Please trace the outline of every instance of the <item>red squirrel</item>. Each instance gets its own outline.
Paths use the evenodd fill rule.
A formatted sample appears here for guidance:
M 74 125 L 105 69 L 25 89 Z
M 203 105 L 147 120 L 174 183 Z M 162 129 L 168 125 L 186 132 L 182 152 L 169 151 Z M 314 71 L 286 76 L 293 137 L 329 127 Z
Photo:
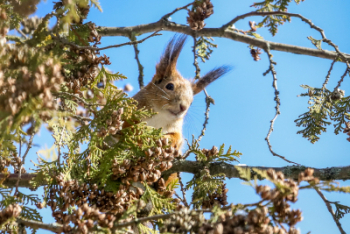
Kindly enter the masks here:
M 156 73 L 153 77 L 150 83 L 140 90 L 133 98 L 138 101 L 138 108 L 144 107 L 158 113 L 157 114 L 144 120 L 150 126 L 157 128 L 162 128 L 163 134 L 170 139 L 172 146 L 179 150 L 180 150 L 183 142 L 182 130 L 183 120 L 193 100 L 193 96 L 199 93 L 208 85 L 230 70 L 230 66 L 222 66 L 212 70 L 200 78 L 195 80 L 188 80 L 182 77 L 176 67 L 177 61 L 187 37 L 186 35 L 175 35 L 168 44 L 159 62 L 156 66 Z

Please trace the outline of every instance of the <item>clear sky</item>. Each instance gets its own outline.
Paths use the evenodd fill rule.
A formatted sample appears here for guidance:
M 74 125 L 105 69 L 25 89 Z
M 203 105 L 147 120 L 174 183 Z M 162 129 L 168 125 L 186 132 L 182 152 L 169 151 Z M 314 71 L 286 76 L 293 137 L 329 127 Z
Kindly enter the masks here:
M 216 66 L 228 63 L 234 67 L 233 71 L 208 87 L 207 91 L 216 101 L 216 105 L 211 107 L 210 118 L 205 137 L 201 140 L 201 147 L 210 148 L 214 145 L 218 146 L 224 143 L 243 153 L 240 163 L 252 166 L 269 166 L 280 167 L 290 165 L 279 158 L 272 156 L 268 149 L 265 138 L 275 112 L 274 91 L 272 87 L 272 75 L 263 76 L 269 65 L 267 55 L 263 53 L 259 62 L 254 61 L 250 54 L 248 45 L 227 39 L 214 38 L 219 47 L 214 50 L 209 61 L 200 64 L 203 74 Z M 308 56 L 272 51 L 273 58 L 277 63 L 276 68 L 281 101 L 281 114 L 275 122 L 275 128 L 270 138 L 274 151 L 302 165 L 321 168 L 349 165 L 349 153 L 350 145 L 345 134 L 334 135 L 332 126 L 328 127 L 328 131 L 322 135 L 319 142 L 312 144 L 296 132 L 300 129 L 295 126 L 294 120 L 301 114 L 307 111 L 308 99 L 296 96 L 304 91 L 299 85 L 306 84 L 315 87 L 321 87 L 332 61 Z M 167 13 L 190 2 L 182 0 L 171 0 L 161 1 L 152 0 L 112 1 L 102 0 L 103 14 L 96 9 L 92 9 L 88 19 L 100 26 L 130 26 L 155 22 Z M 325 31 L 326 36 L 339 46 L 340 51 L 350 53 L 350 34 L 348 30 L 350 1 L 307 0 L 299 5 L 292 2 L 288 12 L 298 13 L 311 20 Z M 304 219 L 298 226 L 303 233 L 338 233 L 338 229 L 322 200 L 314 191 L 300 191 L 299 200 L 293 207 L 302 209 Z M 279 27 L 279 33 L 273 38 L 264 27 L 257 32 L 267 40 L 294 45 L 314 48 L 308 38 L 308 35 L 320 40 L 320 34 L 298 19 L 293 18 L 291 22 Z M 109 56 L 112 63 L 108 68 L 114 72 L 120 72 L 129 78 L 125 81 L 115 83 L 121 88 L 128 82 L 135 88 L 129 95 L 134 95 L 138 90 L 138 70 L 132 45 L 120 48 L 103 51 Z M 174 32 L 162 32 L 162 36 L 154 37 L 139 45 L 141 62 L 144 67 L 145 83 L 150 81 L 155 71 L 155 66 L 167 42 L 172 36 Z M 213 0 L 214 13 L 206 22 L 208 27 L 219 27 L 235 17 L 254 10 L 249 7 L 254 1 Z M 192 134 L 199 136 L 204 118 L 205 105 L 203 93 L 197 95 L 184 124 L 184 136 L 190 139 Z M 242 184 L 240 179 L 227 180 L 229 203 L 249 203 L 259 201 L 253 189 Z M 193 40 L 189 38 L 178 60 L 178 69 L 185 78 L 193 78 L 195 71 L 192 50 Z M 35 149 L 52 146 L 53 140 L 43 129 L 34 141 L 40 146 L 31 150 L 30 158 L 36 161 Z M 327 87 L 332 91 L 345 69 L 345 64 L 336 63 Z M 350 206 L 349 195 L 323 192 L 328 200 Z M 128 41 L 126 37 L 107 37 L 102 39 L 102 46 L 117 44 Z M 40 3 L 37 15 L 41 16 L 52 11 L 52 1 Z M 238 22 L 234 27 L 248 31 L 248 20 L 260 21 L 261 17 L 252 17 Z M 181 11 L 172 16 L 172 20 L 178 23 L 186 23 L 186 11 Z M 344 230 L 350 232 L 350 215 L 346 215 L 341 221 Z M 350 85 L 350 80 L 347 76 L 341 87 L 349 96 L 350 90 L 345 89 Z M 44 222 L 52 222 L 49 212 L 45 212 Z M 323 43 L 321 48 L 331 50 L 331 48 Z M 350 185 L 350 182 L 339 182 L 343 185 Z M 185 175 L 185 180 L 189 180 L 191 175 Z M 37 233 L 47 233 L 41 230 Z M 143 34 L 139 39 L 145 38 Z M 33 167 L 31 163 L 28 167 Z

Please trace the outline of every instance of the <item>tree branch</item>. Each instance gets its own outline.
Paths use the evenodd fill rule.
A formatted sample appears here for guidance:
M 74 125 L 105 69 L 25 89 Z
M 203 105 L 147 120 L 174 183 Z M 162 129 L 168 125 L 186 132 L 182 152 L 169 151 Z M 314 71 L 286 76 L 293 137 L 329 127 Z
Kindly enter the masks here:
M 142 89 L 144 86 L 144 82 L 143 80 L 144 74 L 143 70 L 144 68 L 141 63 L 139 59 L 139 55 L 138 57 L 140 51 L 138 49 L 137 44 L 133 44 L 133 46 L 135 53 L 135 59 L 137 62 L 139 73 L 139 75 L 138 80 L 140 89 Z M 135 35 L 133 35 L 129 37 L 131 41 L 136 41 L 136 39 Z
M 320 168 L 315 168 L 303 166 L 294 166 L 279 167 L 241 166 L 238 167 L 244 168 L 248 168 L 252 169 L 255 168 L 261 170 L 266 170 L 270 168 L 276 171 L 280 171 L 284 174 L 286 178 L 290 178 L 298 181 L 298 176 L 300 172 L 304 172 L 306 168 L 310 168 L 314 169 L 314 176 L 319 178 L 321 180 L 350 180 L 350 166 L 342 167 Z M 200 173 L 200 171 L 207 167 L 210 171 L 211 175 L 215 175 L 220 173 L 224 173 L 228 178 L 240 178 L 238 170 L 235 168 L 239 166 L 237 166 L 222 162 L 215 162 L 208 165 L 200 162 L 192 161 L 184 160 L 186 161 L 178 161 L 173 164 L 173 167 L 162 173 L 165 177 L 173 173 L 178 172 L 184 172 L 194 174 Z
M 284 174 L 286 178 L 290 178 L 298 181 L 298 176 L 300 172 L 304 172 L 306 168 L 310 168 L 314 169 L 314 176 L 319 178 L 321 180 L 350 180 L 350 166 L 342 167 L 319 168 L 315 168 L 303 166 L 294 166 L 279 167 L 241 166 L 238 167 L 245 168 L 249 168 L 251 169 L 256 168 L 262 170 L 266 170 L 270 168 L 276 171 L 280 171 Z M 237 166 L 222 162 L 215 162 L 208 165 L 201 162 L 185 160 L 174 162 L 173 167 L 167 171 L 163 172 L 163 176 L 166 177 L 173 173 L 182 172 L 194 174 L 198 173 L 205 168 L 209 168 L 212 175 L 215 175 L 221 173 L 225 174 L 229 178 L 240 178 L 238 170 L 235 168 L 239 166 Z M 0 180 L 4 180 L 2 184 L 10 187 L 14 187 L 18 178 L 18 174 L 8 174 L 0 173 Z M 29 183 L 36 175 L 35 173 L 25 173 L 21 175 L 21 180 L 18 187 L 23 187 L 32 188 Z
M 197 32 L 197 36 L 214 37 L 218 37 L 227 38 L 236 41 L 244 43 L 261 48 L 265 48 L 266 43 L 270 43 L 270 50 L 273 50 L 298 54 L 306 55 L 316 57 L 334 60 L 339 53 L 331 51 L 314 49 L 303 47 L 273 42 L 255 38 L 247 35 L 244 35 L 233 30 L 220 27 L 221 28 L 205 28 Z M 181 33 L 193 36 L 193 31 L 190 27 L 186 25 L 178 24 L 163 19 L 159 21 L 154 23 L 139 25 L 128 27 L 97 27 L 100 36 L 127 36 L 133 32 L 138 34 L 142 34 L 151 32 L 162 29 L 164 31 L 169 31 Z M 350 60 L 350 54 L 343 53 L 344 57 L 348 60 Z
M 63 228 L 62 225 L 56 223 L 48 224 L 47 224 L 40 222 L 32 220 L 29 220 L 21 218 L 17 218 L 16 222 L 21 225 L 23 225 L 27 227 L 30 227 L 34 229 L 42 229 L 50 231 L 57 233 L 61 233 Z
M 330 214 L 332 215 L 333 219 L 335 222 L 341 234 L 346 234 L 346 233 L 343 229 L 340 222 L 339 221 L 336 217 L 333 210 L 331 205 L 330 204 L 330 203 L 325 197 L 321 191 L 317 188 L 315 188 L 315 189 L 318 194 L 322 199 L 326 205 L 327 208 Z
M 328 84 L 329 79 L 331 74 L 331 72 L 336 61 L 337 61 L 338 57 L 336 57 L 331 64 L 330 69 L 328 71 L 327 75 L 323 84 L 322 89 L 325 89 L 327 84 Z M 340 84 L 339 85 L 340 87 Z
M 160 29 L 155 32 L 154 32 L 150 35 L 140 40 L 136 41 L 132 41 L 120 44 L 107 46 L 105 47 L 97 48 L 99 47 L 84 46 L 80 46 L 65 40 L 65 39 L 51 35 L 52 37 L 53 38 L 59 41 L 64 44 L 70 45 L 76 48 L 77 49 L 81 49 L 81 50 L 85 49 L 97 51 L 113 48 L 116 48 L 128 45 L 134 45 L 139 44 L 152 37 L 160 35 L 162 35 L 157 33 L 163 29 Z

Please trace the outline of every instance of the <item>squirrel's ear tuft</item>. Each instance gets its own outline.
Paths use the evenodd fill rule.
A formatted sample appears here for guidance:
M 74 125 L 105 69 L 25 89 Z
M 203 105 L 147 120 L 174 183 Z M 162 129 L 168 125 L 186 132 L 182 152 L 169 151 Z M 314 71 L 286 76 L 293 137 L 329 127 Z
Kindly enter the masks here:
M 176 70 L 176 66 L 177 60 L 185 42 L 187 37 L 188 36 L 184 34 L 180 35 L 176 34 L 169 42 L 162 56 L 161 57 L 160 61 L 156 66 L 156 77 L 162 78 L 165 76 L 169 75 L 174 71 Z
M 232 66 L 226 65 L 219 67 L 214 69 L 210 71 L 205 75 L 199 79 L 194 81 L 192 85 L 192 87 L 194 95 L 198 93 L 211 83 L 230 71 L 232 70 Z

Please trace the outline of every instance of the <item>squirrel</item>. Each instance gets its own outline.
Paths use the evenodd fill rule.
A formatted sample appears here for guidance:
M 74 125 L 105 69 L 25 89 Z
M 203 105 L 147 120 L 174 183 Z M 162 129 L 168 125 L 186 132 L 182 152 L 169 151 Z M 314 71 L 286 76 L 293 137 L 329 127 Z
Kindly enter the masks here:
M 225 65 L 214 69 L 210 71 L 205 75 L 196 80 L 188 80 L 182 77 L 176 67 L 178 58 L 187 38 L 187 35 L 175 35 L 169 42 L 159 62 L 156 66 L 156 72 L 149 84 L 148 84 L 132 97 L 138 102 L 138 108 L 144 107 L 157 113 L 157 114 L 149 118 L 142 120 L 147 123 L 147 125 L 156 128 L 161 128 L 164 135 L 170 139 L 172 146 L 180 151 L 183 141 L 182 131 L 183 119 L 193 101 L 193 97 L 204 89 L 208 85 L 229 71 L 232 67 Z

